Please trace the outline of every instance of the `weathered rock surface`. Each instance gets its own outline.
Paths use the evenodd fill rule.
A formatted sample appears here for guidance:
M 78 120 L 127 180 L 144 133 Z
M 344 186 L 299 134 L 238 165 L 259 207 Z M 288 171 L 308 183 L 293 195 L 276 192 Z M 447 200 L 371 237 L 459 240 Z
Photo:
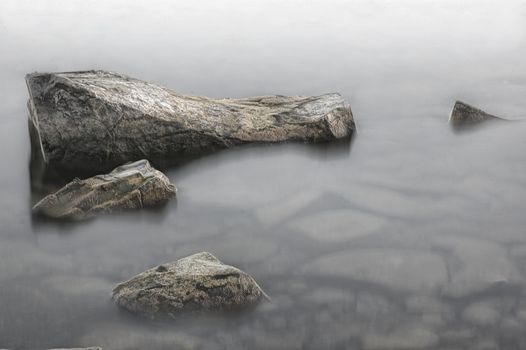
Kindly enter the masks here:
M 209 311 L 238 309 L 254 305 L 263 298 L 268 298 L 252 277 L 237 268 L 224 264 L 211 254 L 207 252 L 201 252 L 173 262 L 150 269 L 117 286 L 113 292 L 113 299 L 116 304 L 130 311 L 149 318 L 175 318 L 178 313 L 189 311 Z
M 293 141 L 322 142 L 350 137 L 355 127 L 351 109 L 339 94 L 333 93 L 311 97 L 262 96 L 239 99 L 212 99 L 204 97 L 186 96 L 162 87 L 116 73 L 101 71 L 85 71 L 61 73 L 35 73 L 25 76 L 30 96 L 28 104 L 34 139 L 46 163 L 67 169 L 104 170 L 131 160 L 145 158 L 152 160 L 195 154 L 251 142 L 270 142 Z
M 449 121 L 453 126 L 458 127 L 471 125 L 480 123 L 481 122 L 489 120 L 503 120 L 502 118 L 489 114 L 482 110 L 460 101 L 456 101 L 450 116 Z
M 108 174 L 95 176 L 84 180 L 75 179 L 56 192 L 45 197 L 33 207 L 33 213 L 53 218 L 58 218 L 79 220 L 88 218 L 97 214 L 106 213 L 117 210 L 142 208 L 155 206 L 163 203 L 176 195 L 176 188 L 163 173 L 153 168 L 146 159 L 123 165 L 118 167 Z

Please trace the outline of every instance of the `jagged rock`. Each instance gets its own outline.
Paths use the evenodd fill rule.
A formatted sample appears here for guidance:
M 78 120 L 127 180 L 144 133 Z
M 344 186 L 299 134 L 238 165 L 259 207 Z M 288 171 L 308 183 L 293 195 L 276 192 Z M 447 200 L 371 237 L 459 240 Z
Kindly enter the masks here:
M 95 176 L 84 180 L 76 179 L 71 182 L 56 192 L 45 197 L 33 207 L 33 213 L 53 218 L 60 218 L 77 220 L 88 218 L 100 213 L 104 213 L 124 209 L 132 209 L 155 206 L 165 202 L 176 195 L 176 188 L 163 173 L 153 168 L 146 159 L 123 165 L 116 168 L 108 174 Z
M 351 109 L 339 94 L 333 93 L 311 97 L 262 96 L 239 99 L 212 99 L 204 97 L 186 96 L 162 87 L 116 73 L 101 71 L 59 73 L 33 73 L 26 76 L 30 97 L 28 102 L 33 139 L 40 150 L 45 163 L 66 169 L 87 170 L 108 168 L 135 159 L 145 158 L 153 160 L 194 154 L 251 142 L 270 142 L 293 141 L 321 142 L 350 137 L 355 127 Z
M 458 127 L 471 125 L 476 124 L 488 120 L 503 120 L 502 118 L 489 114 L 482 110 L 460 101 L 456 101 L 450 116 L 449 121 L 454 127 Z
M 178 314 L 185 311 L 226 310 L 238 309 L 254 305 L 263 298 L 268 298 L 252 277 L 237 268 L 224 264 L 211 254 L 207 252 L 201 252 L 173 262 L 150 269 L 117 286 L 113 291 L 113 299 L 116 304 L 130 311 L 149 318 L 174 318 Z

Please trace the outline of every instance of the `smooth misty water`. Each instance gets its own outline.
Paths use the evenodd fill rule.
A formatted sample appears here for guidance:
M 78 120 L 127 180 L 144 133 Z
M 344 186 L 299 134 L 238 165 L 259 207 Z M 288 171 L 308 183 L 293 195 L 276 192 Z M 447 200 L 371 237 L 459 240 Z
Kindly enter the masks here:
M 490 123 L 466 132 L 453 131 L 446 122 L 455 99 L 461 99 L 499 115 L 517 119 L 526 116 L 526 4 L 521 1 L 322 1 L 192 2 L 146 1 L 1 1 L 0 6 L 0 156 L 3 166 L 0 177 L 0 348 L 28 349 L 96 345 L 109 349 L 353 349 L 365 348 L 526 349 L 526 122 Z M 359 131 L 349 147 L 312 146 L 297 144 L 237 148 L 201 158 L 166 172 L 179 188 L 178 199 L 159 212 L 148 211 L 110 216 L 79 224 L 38 223 L 32 220 L 25 73 L 36 71 L 62 71 L 94 68 L 113 70 L 191 94 L 230 97 L 270 94 L 316 94 L 339 90 L 351 103 Z M 204 249 L 253 275 L 273 300 L 245 314 L 184 317 L 172 323 L 152 323 L 119 311 L 109 300 L 114 284 L 148 268 Z

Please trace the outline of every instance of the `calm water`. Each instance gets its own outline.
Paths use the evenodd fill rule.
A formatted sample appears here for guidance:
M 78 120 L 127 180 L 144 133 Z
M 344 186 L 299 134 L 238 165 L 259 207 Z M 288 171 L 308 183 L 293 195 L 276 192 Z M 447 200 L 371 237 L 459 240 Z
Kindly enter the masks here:
M 1 1 L 0 6 L 0 157 L 3 167 L 0 177 L 0 348 L 25 349 L 98 345 L 110 349 L 526 349 L 526 123 L 491 123 L 467 132 L 455 132 L 446 121 L 456 98 L 511 119 L 526 118 L 526 4 L 522 1 L 295 1 L 184 1 Z M 351 104 L 359 131 L 349 147 L 293 145 L 245 147 L 206 156 L 166 172 L 179 189 L 178 198 L 162 211 L 114 215 L 79 224 L 37 223 L 30 216 L 31 200 L 25 74 L 34 71 L 64 71 L 96 68 L 112 70 L 163 85 L 184 93 L 222 97 L 238 97 L 267 94 L 316 94 L 339 90 Z M 109 300 L 113 285 L 152 266 L 205 250 L 253 275 L 273 301 L 241 315 L 188 316 L 171 323 L 151 323 L 119 311 Z

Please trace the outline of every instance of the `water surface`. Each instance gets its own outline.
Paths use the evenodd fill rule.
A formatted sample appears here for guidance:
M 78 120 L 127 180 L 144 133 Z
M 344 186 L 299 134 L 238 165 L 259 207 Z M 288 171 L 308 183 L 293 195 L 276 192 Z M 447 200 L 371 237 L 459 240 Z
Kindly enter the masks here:
M 98 345 L 106 349 L 423 349 L 526 349 L 526 153 L 526 123 L 490 123 L 458 133 L 446 121 L 456 98 L 500 116 L 517 119 L 526 117 L 526 5 L 521 1 L 287 1 L 201 1 L 197 3 L 159 1 L 3 1 L 0 5 L 0 157 L 4 166 L 0 176 L 0 348 L 27 349 Z M 148 211 L 109 216 L 76 225 L 33 221 L 30 211 L 32 198 L 29 165 L 30 156 L 24 75 L 33 71 L 62 71 L 83 69 L 113 70 L 162 85 L 187 94 L 228 97 L 274 94 L 310 95 L 338 91 L 351 103 L 358 129 L 351 145 L 334 147 L 296 144 L 242 147 L 206 156 L 167 170 L 167 175 L 179 188 L 178 199 L 159 212 Z M 110 301 L 112 286 L 150 267 L 205 250 L 251 274 L 272 298 L 271 303 L 237 315 L 187 316 L 170 323 L 151 323 L 118 310 Z

